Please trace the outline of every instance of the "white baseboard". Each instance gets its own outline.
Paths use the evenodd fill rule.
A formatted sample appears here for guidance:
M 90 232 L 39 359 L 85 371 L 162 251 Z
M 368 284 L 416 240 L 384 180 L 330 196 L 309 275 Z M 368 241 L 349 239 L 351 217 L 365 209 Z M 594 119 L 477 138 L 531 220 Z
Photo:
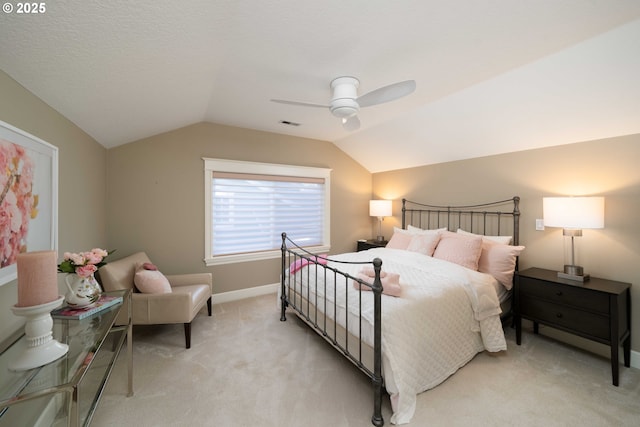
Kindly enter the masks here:
M 640 352 L 634 351 L 632 349 L 631 353 L 630 362 L 631 367 L 633 368 L 640 369 Z
M 233 291 L 226 292 L 212 295 L 212 304 L 217 304 L 249 298 L 277 292 L 280 283 L 275 283 L 273 284 L 265 285 Z

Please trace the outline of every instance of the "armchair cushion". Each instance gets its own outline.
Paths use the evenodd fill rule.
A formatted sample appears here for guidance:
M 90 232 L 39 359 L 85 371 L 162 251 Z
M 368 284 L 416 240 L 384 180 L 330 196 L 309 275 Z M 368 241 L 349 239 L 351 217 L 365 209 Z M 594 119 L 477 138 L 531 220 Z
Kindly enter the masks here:
M 210 297 L 210 293 L 207 292 L 208 288 L 201 285 L 190 285 L 175 288 L 170 294 L 150 294 L 134 293 L 132 296 L 132 321 L 134 325 L 139 324 L 155 324 L 188 323 L 194 318 Z
M 169 281 L 172 288 L 188 285 L 202 284 L 206 284 L 212 289 L 212 275 L 209 273 L 188 273 L 190 274 L 169 275 L 165 275 Z

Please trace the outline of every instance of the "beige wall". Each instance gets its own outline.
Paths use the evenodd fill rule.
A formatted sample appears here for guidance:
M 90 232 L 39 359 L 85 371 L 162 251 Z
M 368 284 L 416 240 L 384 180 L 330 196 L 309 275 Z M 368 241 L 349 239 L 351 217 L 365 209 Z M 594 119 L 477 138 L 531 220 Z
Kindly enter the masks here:
M 640 227 L 637 218 L 640 211 L 640 135 L 628 136 L 441 164 L 373 174 L 373 193 L 379 197 L 394 199 L 394 218 L 385 221 L 386 234 L 390 236 L 390 227 L 400 225 L 401 199 L 447 204 L 478 202 L 503 199 L 517 195 L 521 197 L 521 243 L 527 247 L 520 259 L 522 269 L 534 266 L 556 270 L 562 269 L 564 244 L 561 229 L 548 228 L 544 231 L 535 231 L 535 218 L 542 218 L 542 197 L 557 195 L 601 195 L 605 197 L 605 228 L 601 230 L 585 230 L 579 242 L 580 264 L 593 276 L 632 283 L 632 306 L 636 313 L 640 305 Z M 632 348 L 640 352 L 640 316 L 634 315 L 632 322 Z
M 106 150 L 87 134 L 21 86 L 6 74 L 0 70 L 0 120 L 40 138 L 59 148 L 59 190 L 58 251 L 60 255 L 65 251 L 80 251 L 106 245 L 106 210 L 105 206 L 106 174 Z M 10 307 L 17 302 L 16 281 L 0 286 L 0 341 L 19 327 L 23 322 L 11 312 Z M 65 290 L 60 288 L 61 294 Z
M 332 252 L 353 251 L 358 238 L 369 237 L 371 224 L 368 214 L 368 203 L 371 193 L 371 174 L 332 144 L 328 142 L 299 138 L 208 123 L 200 123 L 108 150 L 107 172 L 109 184 L 107 194 L 109 248 L 117 248 L 115 259 L 143 249 L 165 273 L 202 272 L 209 271 L 214 274 L 214 294 L 279 282 L 280 259 L 206 267 L 204 263 L 204 186 L 203 157 L 332 168 L 331 207 L 331 225 Z

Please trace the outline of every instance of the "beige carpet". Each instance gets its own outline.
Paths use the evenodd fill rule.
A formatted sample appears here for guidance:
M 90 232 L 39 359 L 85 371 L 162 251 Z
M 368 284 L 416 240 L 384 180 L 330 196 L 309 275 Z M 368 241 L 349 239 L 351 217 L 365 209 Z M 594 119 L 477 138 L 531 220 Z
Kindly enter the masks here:
M 370 426 L 373 393 L 369 380 L 290 313 L 286 322 L 279 322 L 275 294 L 214 306 L 214 316 L 210 319 L 203 310 L 192 325 L 192 349 L 184 349 L 183 325 L 134 327 L 134 397 L 126 398 L 126 367 L 122 353 L 94 418 L 91 426 L 257 426 L 266 427 L 323 426 Z M 507 328 L 508 351 L 498 355 L 481 354 L 439 386 L 418 396 L 418 408 L 410 426 L 640 426 L 640 370 L 621 367 L 620 387 L 612 386 L 609 360 L 525 331 L 522 346 L 516 346 L 514 329 Z M 389 425 L 390 411 L 389 398 L 385 396 L 383 410 L 385 424 Z

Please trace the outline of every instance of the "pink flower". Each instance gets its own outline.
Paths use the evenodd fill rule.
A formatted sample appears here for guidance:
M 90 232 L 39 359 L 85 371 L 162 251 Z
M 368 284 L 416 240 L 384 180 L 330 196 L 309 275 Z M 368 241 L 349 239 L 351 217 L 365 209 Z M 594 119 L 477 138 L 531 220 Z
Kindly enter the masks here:
M 86 260 L 87 263 L 90 264 L 94 265 L 99 263 L 102 261 L 103 257 L 93 252 L 86 252 L 82 254 Z
M 101 257 L 102 258 L 106 257 L 108 254 L 109 253 L 105 250 L 100 248 L 95 248 L 91 250 L 91 252 Z
M 70 253 L 66 252 L 64 256 L 65 256 L 65 260 L 70 260 L 73 264 L 78 265 L 84 265 L 86 261 L 83 255 L 82 254 L 74 253 Z
M 87 265 L 80 266 L 75 269 L 77 275 L 84 278 L 89 277 L 95 273 L 98 269 L 95 265 L 91 264 L 87 264 Z

